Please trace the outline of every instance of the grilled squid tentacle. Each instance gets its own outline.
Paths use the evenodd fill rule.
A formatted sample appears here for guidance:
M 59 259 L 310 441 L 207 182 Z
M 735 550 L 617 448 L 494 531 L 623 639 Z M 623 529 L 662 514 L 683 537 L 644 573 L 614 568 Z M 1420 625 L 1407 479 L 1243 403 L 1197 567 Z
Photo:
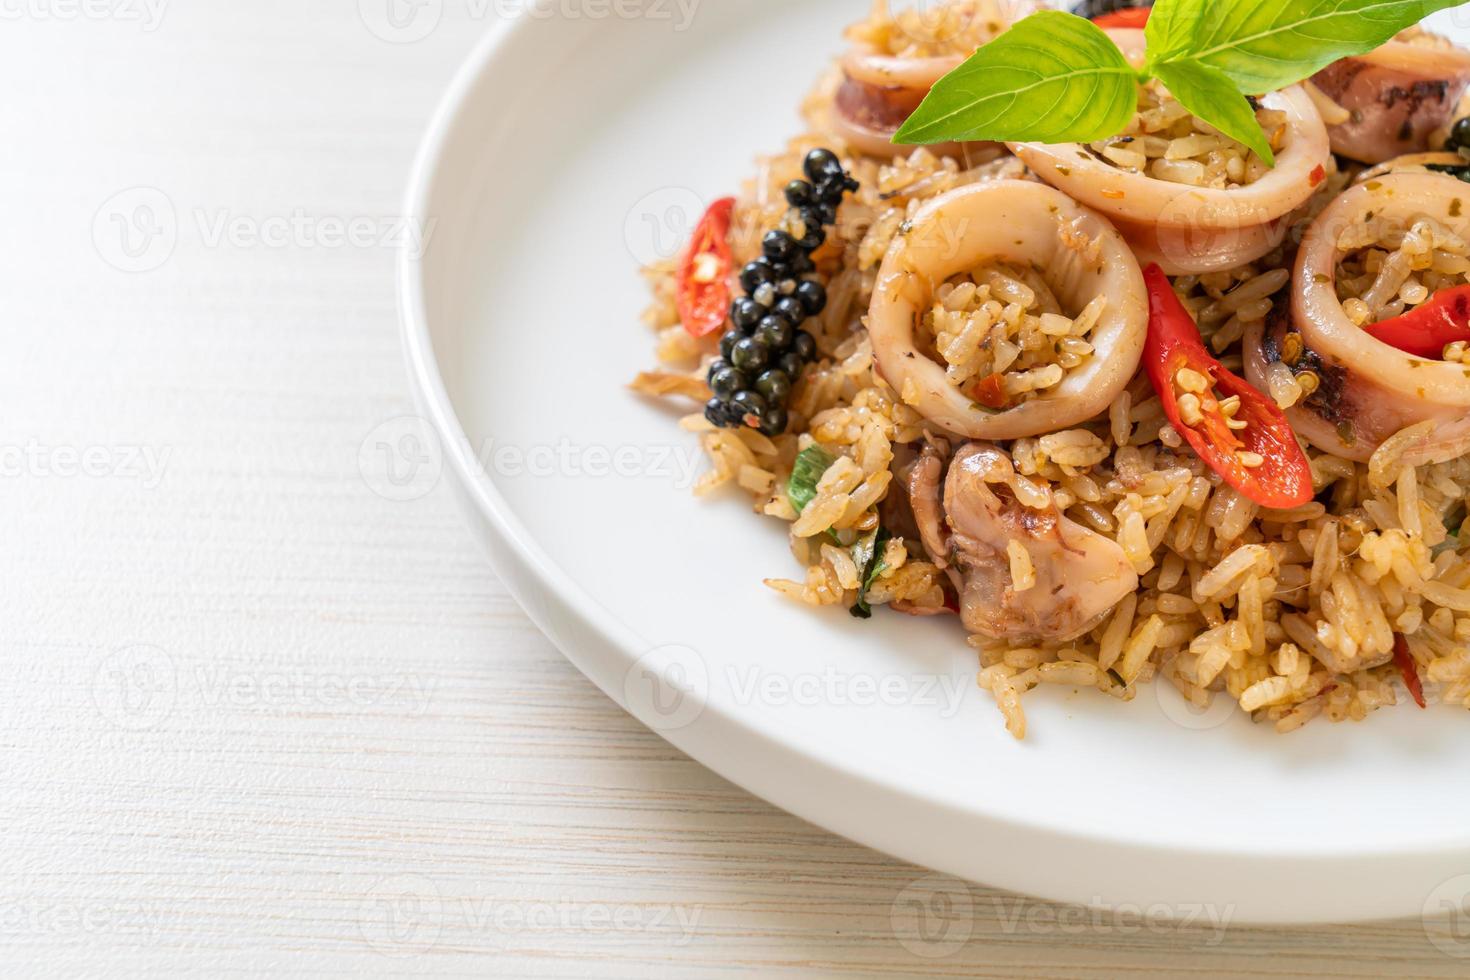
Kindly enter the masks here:
M 1120 235 L 1103 218 L 1051 188 L 1033 181 L 1001 180 L 963 187 L 935 199 L 908 222 L 884 258 L 873 293 L 868 325 L 874 353 L 883 377 L 911 407 L 944 430 L 971 438 L 1010 439 L 1056 431 L 1091 418 L 1106 409 L 1132 378 L 1140 361 L 1147 325 L 1147 298 L 1139 265 Z M 915 330 L 935 291 L 946 279 L 998 258 L 1033 267 L 1044 277 L 1063 306 L 1079 310 L 1100 294 L 1107 302 L 1090 337 L 1094 353 L 1043 395 L 1001 411 L 982 409 L 950 382 L 943 368 L 917 348 Z

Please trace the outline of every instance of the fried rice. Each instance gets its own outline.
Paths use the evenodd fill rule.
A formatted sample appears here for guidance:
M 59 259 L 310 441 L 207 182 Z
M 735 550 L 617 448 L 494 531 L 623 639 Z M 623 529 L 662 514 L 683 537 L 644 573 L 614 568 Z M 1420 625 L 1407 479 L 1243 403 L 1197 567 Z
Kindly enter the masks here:
M 1390 438 L 1364 463 L 1308 449 L 1316 499 L 1288 510 L 1266 510 L 1229 486 L 1183 443 L 1142 371 L 1102 415 L 1063 431 L 1001 443 L 1020 481 L 1071 520 L 1117 543 L 1139 577 L 1139 587 L 1095 627 L 1069 642 L 1020 645 L 973 634 L 979 686 L 992 694 L 1012 735 L 1026 734 L 1025 696 L 1040 685 L 1087 688 L 1130 701 L 1146 683 L 1168 683 L 1196 707 L 1226 696 L 1257 721 L 1288 733 L 1315 719 L 1357 720 L 1406 698 L 1394 656 L 1395 634 L 1404 634 L 1426 697 L 1470 708 L 1470 545 L 1452 535 L 1470 494 L 1470 457 L 1415 467 L 1399 462 L 1416 431 Z M 760 514 L 789 523 L 791 552 L 802 572 L 765 580 L 779 594 L 811 606 L 850 606 L 864 583 L 850 546 L 880 524 L 886 497 L 898 493 L 897 461 L 925 440 L 925 422 L 877 372 L 864 321 L 880 264 L 895 236 L 926 202 L 970 183 L 1029 175 L 1015 156 L 979 164 L 920 148 L 889 161 L 849 153 L 827 133 L 813 131 L 760 161 L 737 201 L 731 235 L 737 265 L 757 255 L 761 233 L 779 225 L 786 211 L 780 188 L 801 176 L 802 156 L 819 145 L 835 149 L 861 186 L 842 205 L 826 243 L 812 258 L 830 301 L 807 325 L 822 355 L 795 383 L 787 432 L 770 438 L 750 428 L 716 428 L 697 413 L 680 423 L 699 438 L 711 461 L 695 492 L 735 489 Z M 1022 399 L 1089 355 L 1087 328 L 1096 310 L 1063 310 L 1033 270 L 991 265 L 942 285 L 920 331 L 955 385 L 1000 372 L 1009 396 Z M 1339 278 L 1345 311 L 1358 323 L 1394 315 L 1470 270 L 1466 244 L 1442 228 L 1416 226 L 1386 239 L 1360 228 Z M 1241 338 L 1282 304 L 1301 227 L 1355 175 L 1332 173 L 1311 202 L 1292 217 L 1293 234 L 1262 258 L 1227 271 L 1175 277 L 1174 286 L 1209 346 L 1232 372 L 1242 372 Z M 1150 172 L 1186 182 L 1230 187 L 1251 180 L 1260 162 L 1145 91 L 1154 121 L 1139 123 L 1131 141 L 1110 140 L 1093 148 L 1111 161 Z M 663 366 L 634 386 L 649 393 L 709 397 L 702 377 L 714 351 L 679 328 L 672 262 L 646 270 L 654 297 L 646 315 Z M 947 614 L 946 576 L 916 541 L 890 537 L 865 601 L 911 614 Z M 798 452 L 815 443 L 833 456 L 810 503 L 798 514 L 784 491 Z M 1275 363 L 1266 392 L 1284 409 L 1311 395 L 1319 380 Z M 1026 589 L 1031 569 L 1023 552 L 1009 555 L 1014 589 Z M 824 119 L 831 87 L 808 98 L 807 118 Z

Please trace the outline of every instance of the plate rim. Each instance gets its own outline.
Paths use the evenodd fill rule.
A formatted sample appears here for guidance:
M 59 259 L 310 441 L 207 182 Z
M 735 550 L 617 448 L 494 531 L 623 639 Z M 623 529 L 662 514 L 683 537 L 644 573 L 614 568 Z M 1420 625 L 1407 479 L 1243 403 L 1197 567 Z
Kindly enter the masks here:
M 557 648 L 610 698 L 661 737 L 708 768 L 775 806 L 860 844 L 914 864 L 1050 900 L 1115 908 L 1161 901 L 1121 888 L 1122 899 L 1099 901 L 1095 889 L 1076 889 L 1049 877 L 1001 872 L 978 874 L 959 862 L 934 859 L 933 850 L 894 831 L 879 832 L 841 812 L 847 804 L 820 806 L 811 802 L 814 777 L 834 800 L 846 794 L 874 794 L 863 802 L 893 810 L 928 811 L 942 826 L 964 821 L 972 834 L 1015 834 L 1016 851 L 1046 846 L 1096 861 L 1095 849 L 1104 847 L 1121 851 L 1105 864 L 1120 869 L 1132 861 L 1192 862 L 1177 878 L 1229 880 L 1249 892 L 1251 874 L 1320 876 L 1323 886 L 1386 871 L 1385 862 L 1452 862 L 1470 855 L 1470 833 L 1453 845 L 1405 845 L 1365 852 L 1340 845 L 1333 851 L 1287 854 L 1243 846 L 1187 847 L 1027 823 L 1011 813 L 914 792 L 910 787 L 886 782 L 800 740 L 777 738 L 778 723 L 758 725 L 710 699 L 693 730 L 665 731 L 637 710 L 593 660 L 612 652 L 627 670 L 651 647 L 572 579 L 536 541 L 477 459 L 439 367 L 426 306 L 423 275 L 428 253 L 403 245 L 395 263 L 401 341 L 414 400 L 436 434 L 467 521 L 475 521 L 492 566 L 520 606 Z M 440 167 L 467 103 L 498 53 L 525 33 L 532 20 L 523 12 L 490 28 L 455 72 L 418 144 L 405 194 L 404 217 L 411 222 L 426 222 Z M 1231 924 L 1313 924 L 1414 916 L 1422 910 L 1336 894 L 1334 903 L 1306 908 L 1262 895 L 1230 904 L 1246 908 Z M 740 764 L 730 757 L 744 750 L 753 758 L 799 764 L 799 779 L 764 776 L 766 764 Z M 587 651 L 548 615 L 551 610 L 577 619 L 578 633 L 590 631 L 600 640 L 601 651 Z M 1139 881 L 1157 881 L 1157 864 L 1152 874 L 1133 874 Z M 1261 865 L 1254 872 L 1242 869 L 1241 862 Z M 1269 891 L 1271 878 L 1259 879 Z

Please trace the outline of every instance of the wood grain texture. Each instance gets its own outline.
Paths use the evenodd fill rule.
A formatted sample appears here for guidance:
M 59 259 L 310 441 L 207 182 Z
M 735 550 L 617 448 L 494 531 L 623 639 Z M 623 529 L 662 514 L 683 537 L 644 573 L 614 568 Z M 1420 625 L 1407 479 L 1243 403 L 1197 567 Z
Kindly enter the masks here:
M 1429 942 L 1421 922 L 1298 930 L 1179 926 L 1078 913 L 929 875 L 804 824 L 724 782 L 643 729 L 583 680 L 531 626 L 483 562 L 442 488 L 413 502 L 386 500 L 360 475 L 359 452 L 379 423 L 411 412 L 396 332 L 390 249 L 382 241 L 335 248 L 313 236 L 331 219 L 393 220 L 419 130 L 456 64 L 488 24 L 451 1 L 437 30 L 414 44 L 387 44 L 366 28 L 352 0 L 177 0 L 151 30 L 124 15 L 63 19 L 35 8 L 1 29 L 0 286 L 5 298 L 0 393 L 0 638 L 0 959 L 9 975 L 155 972 L 553 976 L 1030 976 L 1459 976 L 1467 965 Z M 170 254 L 119 252 L 121 237 L 172 213 L 176 240 Z M 271 245 L 248 237 L 298 214 L 310 227 Z M 239 219 L 241 235 L 213 235 Z

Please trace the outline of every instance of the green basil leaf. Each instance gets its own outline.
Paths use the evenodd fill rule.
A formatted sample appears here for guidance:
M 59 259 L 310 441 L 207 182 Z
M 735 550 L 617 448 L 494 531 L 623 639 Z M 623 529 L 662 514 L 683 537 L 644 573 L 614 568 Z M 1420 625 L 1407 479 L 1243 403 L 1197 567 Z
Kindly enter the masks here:
M 1099 140 L 1124 129 L 1136 109 L 1138 75 L 1103 31 L 1085 19 L 1058 11 L 1042 11 L 1023 19 L 941 79 L 893 137 L 894 143 L 921 144 L 958 140 L 1030 141 L 1053 143 Z
M 1222 0 L 1199 5 L 1200 21 L 1188 50 L 1174 55 L 1171 60 L 1184 56 L 1218 69 L 1233 81 L 1241 93 L 1257 95 L 1282 88 L 1307 78 L 1338 59 L 1371 51 L 1432 12 L 1459 5 L 1463 0 Z M 1164 8 L 1179 0 L 1162 0 Z
M 798 454 L 794 462 L 792 473 L 787 486 L 787 497 L 796 512 L 800 514 L 816 495 L 817 484 L 823 474 L 835 461 L 835 457 L 820 446 L 814 444 Z
M 1246 145 L 1262 158 L 1268 166 L 1274 166 L 1274 156 L 1253 109 L 1246 97 L 1238 92 L 1230 79 L 1221 72 L 1201 63 L 1190 61 L 1160 63 L 1152 67 L 1156 77 L 1183 106 L 1196 116 L 1207 121 L 1224 134 Z
M 1207 0 L 1163 0 L 1153 6 L 1145 27 L 1146 45 L 1150 72 L 1154 63 L 1169 60 L 1187 52 L 1193 47 L 1196 30 L 1202 21 Z
M 880 526 L 873 532 L 860 538 L 852 547 L 852 556 L 855 564 L 860 570 L 861 580 L 857 600 L 849 610 L 850 614 L 857 618 L 866 619 L 871 617 L 871 608 L 867 600 L 867 592 L 887 565 L 883 555 L 885 545 L 890 536 L 886 529 Z

